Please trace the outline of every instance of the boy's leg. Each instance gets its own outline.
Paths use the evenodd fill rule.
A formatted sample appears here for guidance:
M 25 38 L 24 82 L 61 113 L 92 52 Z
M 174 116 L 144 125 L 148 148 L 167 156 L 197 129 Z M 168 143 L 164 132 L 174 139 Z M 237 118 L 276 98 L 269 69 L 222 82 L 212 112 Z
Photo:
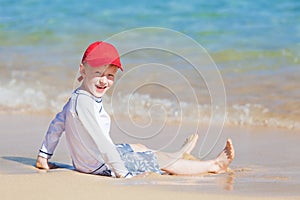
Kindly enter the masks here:
M 149 148 L 142 144 L 130 144 L 130 145 L 134 152 L 139 152 L 150 151 L 154 152 L 157 156 L 158 159 L 163 159 L 161 162 L 163 162 L 164 158 L 169 160 L 170 158 L 174 159 L 183 158 L 185 154 L 186 155 L 191 153 L 191 152 L 194 148 L 198 140 L 198 134 L 193 134 L 187 138 L 179 151 L 172 153 L 156 151 Z
M 226 145 L 224 149 L 219 155 L 216 159 L 207 161 L 191 160 L 181 159 L 173 160 L 173 162 L 172 163 L 170 159 L 170 163 L 171 164 L 160 167 L 163 168 L 161 169 L 171 174 L 180 175 L 194 175 L 206 173 L 222 173 L 227 171 L 229 165 L 232 161 L 234 158 L 234 149 L 232 143 L 230 139 L 228 139 L 226 143 Z
M 191 152 L 195 145 L 199 136 L 195 134 L 188 138 L 182 148 L 177 152 L 173 153 L 159 152 L 160 151 L 154 152 L 158 160 L 158 163 L 161 169 L 171 174 L 182 175 L 192 175 L 206 173 L 219 173 L 226 172 L 230 163 L 231 163 L 234 158 L 234 150 L 231 139 L 227 139 L 226 145 L 223 151 L 219 155 L 216 159 L 212 160 L 204 161 L 197 160 L 197 158 L 185 158 Z M 145 151 L 152 150 L 141 144 L 134 145 L 132 145 L 134 151 Z

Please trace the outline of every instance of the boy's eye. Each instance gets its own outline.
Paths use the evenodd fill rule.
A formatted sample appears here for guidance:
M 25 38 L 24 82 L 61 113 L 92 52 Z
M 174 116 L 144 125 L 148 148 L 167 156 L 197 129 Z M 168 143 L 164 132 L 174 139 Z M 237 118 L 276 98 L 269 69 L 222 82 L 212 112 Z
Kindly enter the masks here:
M 112 74 L 108 74 L 108 76 L 106 76 L 110 79 L 113 79 L 114 77 L 114 75 Z

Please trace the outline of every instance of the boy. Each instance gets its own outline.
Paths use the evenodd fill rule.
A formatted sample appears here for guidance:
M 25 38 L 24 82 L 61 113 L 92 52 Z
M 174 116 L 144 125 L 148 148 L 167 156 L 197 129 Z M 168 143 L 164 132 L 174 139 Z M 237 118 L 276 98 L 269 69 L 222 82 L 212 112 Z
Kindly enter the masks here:
M 109 134 L 110 128 L 110 117 L 105 111 L 102 104 L 102 97 L 113 84 L 118 69 L 123 70 L 117 50 L 113 45 L 105 42 L 93 42 L 86 50 L 83 56 L 80 66 L 80 76 L 77 81 L 82 81 L 81 86 L 73 92 L 71 97 L 61 112 L 57 114 L 55 118 L 51 123 L 45 137 L 36 162 L 36 167 L 42 169 L 50 169 L 55 167 L 47 161 L 52 156 L 61 135 L 65 131 L 68 146 L 75 169 L 80 172 L 94 174 L 117 177 L 118 178 L 128 178 L 146 172 L 155 172 L 161 174 L 162 170 L 170 174 L 185 175 L 190 175 L 211 172 L 216 173 L 225 172 L 234 157 L 234 152 L 231 140 L 228 140 L 225 148 L 216 159 L 207 161 L 200 161 L 196 159 L 191 160 L 183 159 L 183 154 L 190 154 L 196 143 L 198 138 L 196 134 L 190 136 L 185 144 L 180 151 L 174 153 L 154 152 L 142 145 L 124 144 L 115 145 L 112 141 Z

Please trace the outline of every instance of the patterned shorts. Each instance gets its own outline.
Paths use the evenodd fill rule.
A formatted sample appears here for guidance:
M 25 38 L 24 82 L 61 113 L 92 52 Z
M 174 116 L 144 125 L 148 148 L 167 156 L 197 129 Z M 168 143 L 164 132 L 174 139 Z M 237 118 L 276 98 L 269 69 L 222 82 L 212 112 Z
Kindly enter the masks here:
M 153 172 L 157 173 L 162 174 L 162 172 L 159 167 L 158 162 L 156 157 L 152 151 L 138 152 L 134 152 L 129 144 L 116 144 L 116 147 L 120 155 L 122 160 L 125 162 L 125 166 L 128 170 L 130 172 L 134 175 L 136 175 L 140 174 L 144 172 Z

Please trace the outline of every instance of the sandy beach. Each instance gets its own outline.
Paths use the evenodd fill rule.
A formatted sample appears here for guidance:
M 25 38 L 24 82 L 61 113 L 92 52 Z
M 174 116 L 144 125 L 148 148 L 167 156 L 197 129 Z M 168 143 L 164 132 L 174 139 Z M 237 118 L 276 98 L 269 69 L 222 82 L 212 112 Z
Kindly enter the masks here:
M 299 166 L 300 162 L 298 155 L 300 151 L 298 144 L 300 137 L 298 131 L 280 129 L 236 127 L 225 127 L 216 147 L 207 159 L 214 157 L 222 148 L 226 138 L 232 138 L 236 151 L 236 157 L 231 166 L 230 172 L 218 175 L 206 175 L 195 177 L 166 176 L 152 175 L 125 180 L 83 174 L 73 170 L 66 146 L 64 135 L 51 161 L 56 163 L 60 168 L 48 172 L 36 169 L 34 166 L 36 155 L 52 116 L 36 115 L 1 115 L 0 166 L 0 189 L 1 199 L 52 199 L 56 198 L 61 199 L 104 198 L 115 199 L 119 198 L 132 199 L 167 199 L 220 199 L 283 199 L 300 199 L 300 194 L 299 190 L 300 180 Z M 123 142 L 124 136 L 116 131 L 112 136 L 116 142 Z M 111 130 L 117 130 L 114 124 Z
M 0 180 L 0 200 L 95 199 L 107 200 L 114 199 L 209 199 L 300 199 L 300 92 L 299 88 L 300 60 L 300 0 L 271 1 L 201 1 L 197 0 L 185 1 L 106 1 L 100 4 L 98 0 L 80 1 L 39 1 L 25 0 L 19 1 L 1 0 L 0 13 Z M 103 98 L 104 108 L 112 118 L 111 137 L 115 143 L 142 143 L 152 149 L 173 152 L 179 149 L 188 135 L 198 132 L 199 140 L 192 154 L 203 160 L 215 158 L 224 147 L 227 138 L 231 138 L 235 149 L 235 157 L 227 173 L 215 175 L 183 176 L 151 175 L 129 179 L 117 179 L 79 173 L 73 169 L 64 134 L 50 161 L 60 167 L 49 171 L 39 170 L 34 167 L 37 155 L 50 122 L 56 113 L 60 111 L 74 89 L 78 87 L 79 68 L 84 50 L 94 41 L 105 41 L 117 46 L 124 71 L 117 74 L 114 86 Z M 218 133 L 218 127 L 209 123 L 222 123 L 224 119 L 225 126 Z

